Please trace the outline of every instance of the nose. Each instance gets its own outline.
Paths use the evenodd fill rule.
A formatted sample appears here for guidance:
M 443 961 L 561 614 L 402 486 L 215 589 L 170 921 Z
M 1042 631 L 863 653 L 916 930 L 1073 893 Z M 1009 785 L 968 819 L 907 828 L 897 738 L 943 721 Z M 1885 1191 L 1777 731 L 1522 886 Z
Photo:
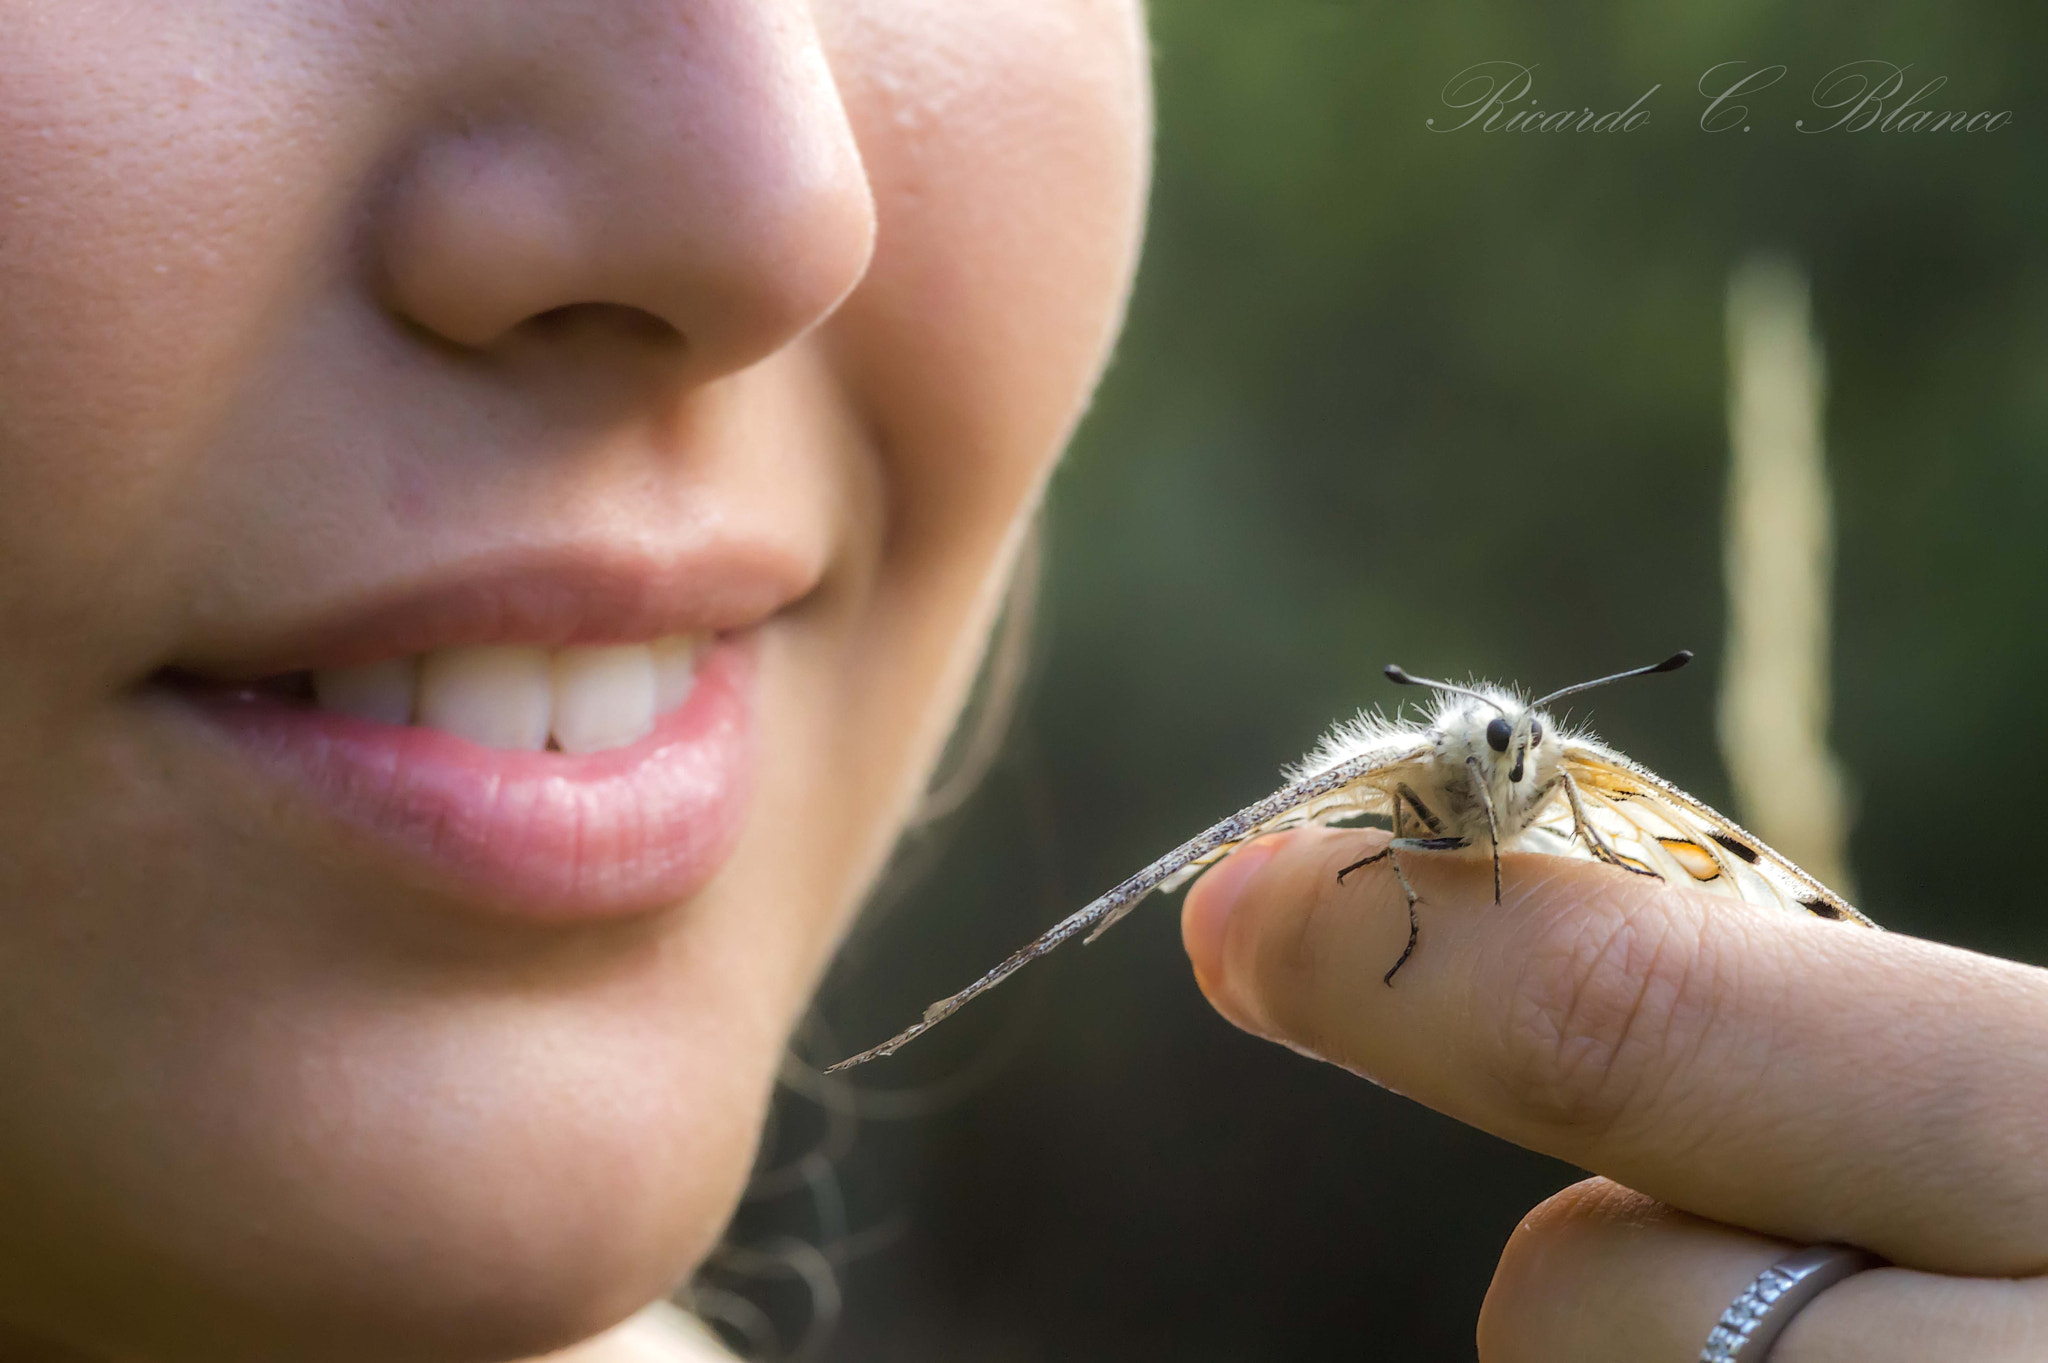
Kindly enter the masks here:
M 408 13 L 413 51 L 401 65 L 420 86 L 422 115 L 375 214 L 371 247 L 385 306 L 447 342 L 483 351 L 574 314 L 677 344 L 690 377 L 699 381 L 741 369 L 781 347 L 829 314 L 864 275 L 875 244 L 875 208 L 857 146 L 816 29 L 802 0 L 609 0 L 604 4 L 438 0 Z

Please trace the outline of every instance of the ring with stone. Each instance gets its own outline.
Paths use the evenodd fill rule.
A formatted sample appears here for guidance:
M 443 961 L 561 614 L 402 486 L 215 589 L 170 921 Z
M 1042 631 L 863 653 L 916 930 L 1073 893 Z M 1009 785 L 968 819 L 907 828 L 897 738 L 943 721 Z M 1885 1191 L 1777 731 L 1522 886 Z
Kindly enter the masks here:
M 1885 1264 L 1884 1260 L 1864 1250 L 1839 1245 L 1816 1245 L 1794 1252 L 1765 1269 L 1737 1295 L 1715 1324 L 1699 1357 L 1699 1363 L 1765 1363 L 1772 1346 L 1799 1311 L 1823 1291 L 1850 1276 Z

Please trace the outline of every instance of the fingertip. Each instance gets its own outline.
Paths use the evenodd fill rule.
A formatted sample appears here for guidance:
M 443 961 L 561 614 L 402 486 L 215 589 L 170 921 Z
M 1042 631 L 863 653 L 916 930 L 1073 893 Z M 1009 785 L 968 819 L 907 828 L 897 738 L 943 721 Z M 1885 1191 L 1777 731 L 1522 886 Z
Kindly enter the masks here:
M 1240 1025 L 1241 1010 L 1229 993 L 1224 945 L 1231 916 L 1243 900 L 1252 881 L 1294 835 L 1291 831 L 1264 836 L 1237 849 L 1201 876 L 1189 890 L 1182 906 L 1182 939 L 1200 988 L 1219 1012 Z

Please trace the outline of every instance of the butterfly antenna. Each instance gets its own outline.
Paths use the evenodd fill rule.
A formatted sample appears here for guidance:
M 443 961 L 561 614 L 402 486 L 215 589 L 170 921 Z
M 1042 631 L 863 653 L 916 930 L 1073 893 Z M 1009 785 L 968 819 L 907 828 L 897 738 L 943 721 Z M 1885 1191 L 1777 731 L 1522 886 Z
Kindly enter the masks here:
M 1396 684 L 1421 686 L 1441 691 L 1465 695 L 1479 701 L 1498 711 L 1502 708 L 1498 703 L 1477 691 L 1447 683 L 1413 676 L 1397 665 L 1390 664 L 1384 670 L 1385 675 Z
M 1655 664 L 1637 668 L 1563 688 L 1533 702 L 1532 709 L 1546 706 L 1557 699 L 1632 677 L 1675 671 L 1690 662 L 1694 655 L 1690 650 L 1681 650 L 1668 658 Z

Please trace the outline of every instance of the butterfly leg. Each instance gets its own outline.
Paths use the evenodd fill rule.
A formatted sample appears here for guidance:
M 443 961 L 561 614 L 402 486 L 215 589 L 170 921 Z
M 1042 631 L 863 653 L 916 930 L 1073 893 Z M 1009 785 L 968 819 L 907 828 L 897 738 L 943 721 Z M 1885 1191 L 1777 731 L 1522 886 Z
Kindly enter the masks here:
M 1405 896 L 1409 923 L 1408 937 L 1402 953 L 1383 978 L 1384 983 L 1391 985 L 1393 976 L 1414 952 L 1419 932 L 1419 922 L 1416 912 L 1419 897 L 1414 889 L 1396 852 L 1418 850 L 1443 851 L 1463 849 L 1469 845 L 1465 838 L 1445 836 L 1420 838 L 1397 837 L 1378 853 L 1343 868 L 1339 873 L 1339 882 L 1351 872 L 1384 859 L 1389 860 Z
M 1404 800 L 1431 833 L 1440 835 L 1444 832 L 1442 822 L 1436 817 L 1407 784 L 1402 783 L 1397 786 L 1397 797 L 1394 813 L 1398 822 L 1400 812 L 1400 802 Z M 1401 835 L 1397 822 L 1396 835 Z
M 1340 869 L 1336 876 L 1337 883 L 1341 885 L 1350 873 L 1390 856 L 1392 851 L 1392 842 L 1378 854 L 1369 856 Z M 1402 786 L 1392 804 L 1391 820 L 1394 843 L 1403 839 L 1403 812 L 1402 795 L 1406 794 L 1406 787 Z
M 1640 875 L 1663 879 L 1657 872 L 1632 863 L 1621 856 L 1587 818 L 1577 783 L 1568 772 L 1559 772 L 1559 779 L 1562 783 L 1574 818 L 1576 832 L 1584 837 L 1598 859 Z
M 1336 875 L 1340 885 L 1350 873 L 1389 857 L 1394 850 L 1454 850 L 1468 845 L 1463 838 L 1436 836 L 1425 838 L 1410 838 L 1403 835 L 1403 797 L 1414 806 L 1416 812 L 1434 833 L 1441 833 L 1442 825 L 1403 784 L 1399 789 L 1392 816 L 1394 839 L 1379 852 L 1344 867 Z
M 1502 893 L 1497 821 L 1493 802 L 1477 757 L 1467 757 L 1467 764 L 1472 773 L 1474 785 L 1479 794 L 1482 806 L 1486 814 L 1489 831 L 1494 885 L 1494 901 L 1497 906 L 1501 903 Z
M 1391 856 L 1394 845 L 1390 844 L 1387 852 L 1399 883 L 1405 893 L 1408 922 L 1408 935 L 1403 949 L 1396 961 L 1383 977 L 1383 984 L 1390 987 L 1394 975 L 1412 954 L 1418 941 L 1419 923 L 1416 908 L 1418 897 L 1398 859 Z

